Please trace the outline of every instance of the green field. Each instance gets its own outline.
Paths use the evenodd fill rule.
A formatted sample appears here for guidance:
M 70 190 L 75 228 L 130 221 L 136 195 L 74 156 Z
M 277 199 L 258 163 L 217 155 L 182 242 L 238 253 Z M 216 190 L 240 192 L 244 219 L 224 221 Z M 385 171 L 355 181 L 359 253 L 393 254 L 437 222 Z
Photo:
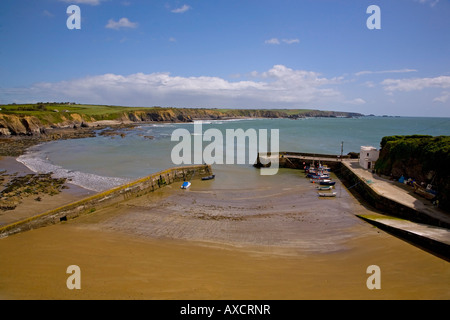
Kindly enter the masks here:
M 140 111 L 145 111 L 150 112 L 155 110 L 158 108 L 143 108 L 101 105 L 56 104 L 50 103 L 46 103 L 44 104 L 32 104 L 10 105 L 4 105 L 0 106 L 1 109 L 0 114 L 22 116 L 33 116 L 39 119 L 42 123 L 53 124 L 59 123 L 65 120 L 72 118 L 71 114 L 79 114 L 84 120 L 89 121 L 92 119 L 97 120 L 113 120 L 118 119 L 122 115 L 129 112 Z

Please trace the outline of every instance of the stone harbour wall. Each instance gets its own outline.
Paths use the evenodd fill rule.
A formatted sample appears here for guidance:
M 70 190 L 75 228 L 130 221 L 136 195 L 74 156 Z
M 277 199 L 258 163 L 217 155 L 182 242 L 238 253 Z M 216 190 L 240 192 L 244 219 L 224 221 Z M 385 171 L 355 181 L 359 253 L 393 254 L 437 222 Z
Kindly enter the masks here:
M 175 182 L 188 181 L 211 175 L 212 171 L 211 165 L 195 165 L 191 166 L 177 167 L 165 170 L 112 189 L 69 204 L 43 213 L 11 224 L 4 226 L 0 228 L 0 238 L 21 232 L 53 224 L 72 219 L 84 214 L 91 213 L 102 208 L 116 204 L 123 201 L 138 197 L 156 190 Z

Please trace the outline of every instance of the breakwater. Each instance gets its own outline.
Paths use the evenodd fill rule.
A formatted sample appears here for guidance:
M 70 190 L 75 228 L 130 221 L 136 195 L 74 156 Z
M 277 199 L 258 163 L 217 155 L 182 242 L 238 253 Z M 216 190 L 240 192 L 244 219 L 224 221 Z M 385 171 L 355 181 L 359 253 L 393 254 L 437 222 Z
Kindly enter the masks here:
M 347 188 L 350 188 L 362 196 L 365 201 L 375 208 L 389 215 L 415 222 L 439 227 L 450 228 L 450 223 L 448 217 L 444 214 L 430 206 L 426 207 L 423 202 L 412 197 L 407 200 L 400 200 L 401 194 L 389 194 L 389 190 L 394 190 L 391 188 L 386 190 L 386 194 L 382 193 L 374 188 L 372 185 L 375 182 L 361 176 L 351 167 L 359 165 L 354 162 L 349 162 L 345 161 L 341 163 L 341 168 L 336 174 Z M 382 183 L 391 186 L 389 182 L 383 182 L 376 181 L 377 184 Z M 405 195 L 409 194 L 406 190 L 402 190 Z
M 66 205 L 20 221 L 4 226 L 0 228 L 0 238 L 24 231 L 34 229 L 72 219 L 84 214 L 94 213 L 95 211 L 118 203 L 127 200 L 141 196 L 154 191 L 175 182 L 188 181 L 211 175 L 213 170 L 210 165 L 196 165 L 192 166 L 177 167 L 165 170 L 112 189 Z
M 310 153 L 288 152 L 278 152 L 279 160 L 279 165 L 281 168 L 302 169 L 307 165 L 311 165 L 314 161 L 317 165 L 320 161 L 320 164 L 329 166 L 333 170 L 338 170 L 341 165 L 341 161 L 345 159 L 350 159 L 350 156 L 346 155 L 335 155 Z M 259 153 L 256 162 L 254 166 L 259 168 L 264 167 L 270 167 L 271 165 L 270 160 L 272 156 L 270 153 Z
M 437 211 L 430 207 L 426 207 L 418 200 L 401 201 L 395 197 L 407 194 L 403 189 L 400 193 L 387 195 L 381 193 L 372 186 L 373 181 L 370 181 L 362 176 L 358 171 L 362 170 L 359 165 L 357 160 L 353 160 L 348 156 L 291 152 L 279 152 L 279 164 L 280 168 L 304 169 L 305 165 L 309 165 L 314 162 L 329 166 L 334 173 L 340 180 L 351 192 L 355 192 L 368 204 L 386 214 L 399 218 L 440 227 L 450 228 L 450 216 Z M 254 167 L 259 167 L 270 166 L 270 162 L 266 164 L 271 155 L 264 154 L 260 154 Z M 377 184 L 385 185 L 387 187 L 392 187 L 392 182 L 377 180 Z M 261 161 L 261 158 L 267 158 L 267 159 Z

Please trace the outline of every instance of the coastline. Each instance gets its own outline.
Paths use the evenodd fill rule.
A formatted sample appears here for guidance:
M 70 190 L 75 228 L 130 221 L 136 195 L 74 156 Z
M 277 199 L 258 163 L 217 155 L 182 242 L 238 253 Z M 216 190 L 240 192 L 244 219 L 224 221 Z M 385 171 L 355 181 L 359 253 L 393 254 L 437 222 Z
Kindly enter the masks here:
M 227 170 L 218 167 L 216 180 L 193 184 L 189 190 L 181 191 L 178 185 L 168 186 L 156 192 L 71 220 L 0 239 L 0 252 L 9 257 L 0 266 L 0 298 L 5 299 L 292 299 L 448 299 L 449 264 L 440 259 L 384 232 L 360 220 L 355 214 L 375 214 L 352 196 L 346 189 L 342 188 L 343 198 L 318 200 L 316 191 L 298 170 L 280 169 L 280 174 L 265 181 L 258 175 L 251 175 L 252 168 L 242 168 L 240 172 L 229 175 Z M 67 290 L 65 269 L 72 264 L 80 265 L 82 272 L 82 290 Z M 366 287 L 367 267 L 374 264 L 379 265 L 382 271 L 382 291 L 372 291 Z M 6 159 L 12 170 L 25 169 L 11 157 Z M 243 182 L 236 185 L 232 175 L 241 177 Z M 63 189 L 60 195 L 68 195 L 71 189 Z M 53 195 L 48 201 L 57 201 Z
M 39 192 L 33 195 L 21 197 L 20 201 L 13 210 L 0 210 L 0 226 L 10 224 L 33 216 L 38 214 L 61 206 L 81 199 L 93 194 L 94 192 L 83 188 L 66 181 L 58 194 L 53 194 L 51 195 L 44 192 Z M 2 176 L 6 179 L 3 184 L 3 185 L 15 177 L 19 177 L 27 175 L 36 175 L 36 173 L 32 171 L 24 165 L 16 160 L 16 157 L 6 156 L 0 156 L 0 170 L 5 171 Z M 35 200 L 39 197 L 39 201 Z
M 106 120 L 104 121 L 93 122 L 83 126 L 77 126 L 54 128 L 45 128 L 43 133 L 27 135 L 3 136 L 0 135 L 0 156 L 6 156 L 17 157 L 23 154 L 31 147 L 43 143 L 56 140 L 81 139 L 89 137 L 93 137 L 96 135 L 96 131 L 110 128 L 114 131 L 139 125 L 139 123 L 111 120 Z

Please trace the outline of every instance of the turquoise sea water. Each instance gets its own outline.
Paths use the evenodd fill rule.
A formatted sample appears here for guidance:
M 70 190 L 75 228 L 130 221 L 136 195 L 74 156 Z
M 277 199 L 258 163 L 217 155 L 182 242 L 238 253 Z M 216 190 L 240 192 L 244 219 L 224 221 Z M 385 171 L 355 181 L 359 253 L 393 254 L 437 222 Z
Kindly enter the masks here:
M 71 178 L 74 184 L 96 191 L 100 191 L 152 173 L 174 166 L 171 156 L 172 149 L 179 143 L 170 139 L 174 130 L 181 128 L 194 132 L 194 124 L 145 124 L 130 130 L 125 130 L 125 137 L 98 136 L 91 138 L 50 142 L 34 147 L 25 155 L 17 159 L 35 172 L 53 172 L 55 176 Z M 450 135 L 450 118 L 419 118 L 364 117 L 360 118 L 313 118 L 297 120 L 281 119 L 259 119 L 220 121 L 203 121 L 203 132 L 212 128 L 220 130 L 225 138 L 226 129 L 255 129 L 258 133 L 262 129 L 279 129 L 280 151 L 289 151 L 313 153 L 340 154 L 343 142 L 344 153 L 359 152 L 361 146 L 373 146 L 378 148 L 382 137 L 392 135 L 426 134 L 435 136 L 440 135 Z M 229 176 L 241 175 L 243 168 L 251 167 L 251 164 L 222 166 L 218 169 Z M 248 169 L 253 174 L 258 174 L 256 170 Z M 204 149 L 210 142 L 203 142 Z M 238 144 L 237 148 L 246 148 Z M 153 139 L 145 138 L 153 135 Z

